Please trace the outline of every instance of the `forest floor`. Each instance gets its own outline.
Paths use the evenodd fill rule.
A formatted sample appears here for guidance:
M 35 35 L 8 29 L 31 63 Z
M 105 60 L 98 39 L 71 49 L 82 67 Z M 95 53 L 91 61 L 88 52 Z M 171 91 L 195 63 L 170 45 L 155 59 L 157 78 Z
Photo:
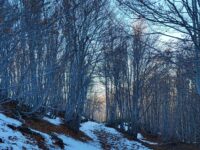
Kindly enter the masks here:
M 144 145 L 154 150 L 200 150 L 200 144 L 190 144 L 178 142 L 162 142 L 164 141 L 160 138 L 162 137 L 157 136 L 144 133 L 143 134 L 143 135 L 139 133 L 138 140 Z
M 75 133 L 71 130 L 63 123 L 63 119 L 58 117 L 53 119 L 48 117 L 38 118 L 33 118 L 22 116 L 19 118 L 14 114 L 9 112 L 5 112 L 1 111 L 0 114 L 0 150 L 40 150 L 38 149 L 46 150 L 62 150 L 60 149 L 67 150 L 151 150 L 149 149 L 156 150 L 200 150 L 199 145 L 193 145 L 178 143 L 167 144 L 163 144 L 157 139 L 150 136 L 145 135 L 144 137 L 139 132 L 137 139 L 135 140 L 130 136 L 122 133 L 113 128 L 107 127 L 106 128 L 105 124 L 88 121 L 81 124 L 80 131 Z
M 58 118 L 53 119 L 46 117 L 39 119 L 24 117 L 19 120 L 13 118 L 8 114 L 0 113 L 0 149 L 17 150 L 40 150 L 38 149 L 49 150 L 61 149 L 68 150 L 112 150 L 110 149 L 117 150 L 150 150 L 146 147 L 140 143 L 129 139 L 123 136 L 123 134 L 112 128 L 107 127 L 103 124 L 98 123 L 90 121 L 81 124 L 80 132 L 76 133 L 70 130 L 67 126 L 63 124 L 63 119 L 56 117 Z

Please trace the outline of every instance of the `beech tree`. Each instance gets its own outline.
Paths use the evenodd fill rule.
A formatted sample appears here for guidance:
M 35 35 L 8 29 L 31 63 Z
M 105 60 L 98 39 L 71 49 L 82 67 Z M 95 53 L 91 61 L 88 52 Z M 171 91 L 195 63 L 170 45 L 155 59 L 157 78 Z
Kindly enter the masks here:
M 90 85 L 91 79 L 96 66 L 101 48 L 101 46 L 98 39 L 103 26 L 106 13 L 105 9 L 106 5 L 105 0 L 97 1 L 98 0 L 88 1 L 80 1 L 73 2 L 69 1 L 63 1 L 63 5 L 66 12 L 65 20 L 67 24 L 66 27 L 66 36 L 69 41 L 66 46 L 67 50 L 70 55 L 69 62 L 68 87 L 66 108 L 65 117 L 66 122 L 73 128 L 76 130 L 79 128 L 80 120 L 83 113 L 85 100 L 87 99 L 87 95 L 88 89 Z

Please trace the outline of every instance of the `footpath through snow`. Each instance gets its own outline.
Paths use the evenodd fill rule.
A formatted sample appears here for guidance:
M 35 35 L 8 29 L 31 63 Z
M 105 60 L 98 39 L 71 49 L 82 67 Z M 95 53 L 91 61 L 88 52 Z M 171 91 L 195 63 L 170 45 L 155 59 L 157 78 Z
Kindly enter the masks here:
M 112 128 L 106 127 L 105 125 L 89 121 L 87 122 L 82 124 L 81 131 L 82 131 L 87 134 L 87 135 L 93 139 L 93 142 L 90 144 L 96 145 L 96 149 L 103 149 L 122 150 L 149 150 L 149 149 L 138 142 L 129 140 L 116 130 Z
M 42 138 L 45 144 L 45 148 L 41 148 L 38 143 L 37 138 L 31 137 L 17 129 L 23 126 L 21 122 L 15 119 L 6 116 L 0 113 L 0 149 L 10 149 L 19 150 L 23 149 L 32 150 L 46 149 L 53 150 L 57 149 L 72 150 L 150 150 L 138 142 L 129 140 L 120 133 L 114 129 L 106 126 L 102 124 L 89 121 L 81 124 L 80 130 L 92 139 L 88 141 L 82 141 L 74 138 L 64 133 L 56 132 L 51 132 L 47 133 L 46 131 L 41 131 L 28 127 L 26 130 L 30 132 L 41 139 Z M 52 119 L 46 117 L 42 119 L 51 125 L 53 125 L 56 129 L 63 125 L 62 119 L 58 118 Z M 62 143 L 63 147 L 60 147 L 54 143 L 56 143 L 55 139 Z

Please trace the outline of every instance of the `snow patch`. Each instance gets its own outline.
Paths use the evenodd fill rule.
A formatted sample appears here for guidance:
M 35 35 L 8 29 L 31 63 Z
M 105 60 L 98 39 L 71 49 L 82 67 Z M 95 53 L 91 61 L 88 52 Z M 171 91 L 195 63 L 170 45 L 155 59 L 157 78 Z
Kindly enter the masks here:
M 153 142 L 146 140 L 145 139 L 141 133 L 138 133 L 137 135 L 137 139 L 145 143 L 152 145 L 158 145 L 158 143 L 154 142 Z
M 22 125 L 22 123 L 15 119 L 8 117 L 1 113 L 0 114 L 0 120 L 7 124 L 14 125 L 12 126 L 18 127 Z
M 125 131 L 128 131 L 128 125 L 126 124 L 124 124 L 124 127 Z
M 92 144 L 85 142 L 87 143 L 84 143 L 80 141 L 78 141 L 70 137 L 66 136 L 62 134 L 60 136 L 59 134 L 59 139 L 60 137 L 63 141 L 65 145 L 65 149 L 68 150 L 100 150 L 100 147 L 99 149 L 97 144 L 96 146 L 94 145 L 90 145 Z
M 45 117 L 42 119 L 52 124 L 57 125 L 57 126 L 62 124 L 63 123 L 61 119 L 62 118 L 57 117 L 54 119 L 46 117 Z
M 118 129 L 124 129 L 122 130 L 128 131 L 128 123 L 124 122 L 122 124 L 118 125 Z
M 51 146 L 54 147 L 54 145 L 50 135 L 47 134 L 33 129 L 31 129 L 32 131 L 39 134 L 45 139 L 46 144 L 50 149 Z
M 140 133 L 137 134 L 137 139 L 140 140 L 144 139 L 143 135 Z

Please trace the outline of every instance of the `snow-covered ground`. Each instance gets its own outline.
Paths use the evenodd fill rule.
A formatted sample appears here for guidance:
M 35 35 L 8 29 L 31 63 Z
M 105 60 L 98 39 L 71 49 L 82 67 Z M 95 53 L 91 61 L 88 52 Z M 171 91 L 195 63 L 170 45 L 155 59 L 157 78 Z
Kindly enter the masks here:
M 65 145 L 65 149 L 68 150 L 99 150 L 99 147 L 96 145 L 91 144 L 90 142 L 88 143 L 82 142 L 74 139 L 68 136 L 64 135 L 59 135 L 59 139 L 60 137 L 63 141 Z
M 29 129 L 33 132 L 39 134 L 42 138 L 43 136 L 46 147 L 50 150 L 61 149 L 58 145 L 54 145 L 55 141 L 53 140 L 56 140 L 52 138 L 52 134 L 56 135 L 59 139 L 63 141 L 64 147 L 64 149 L 69 150 L 102 150 L 107 146 L 109 146 L 108 149 L 117 150 L 125 149 L 128 150 L 149 150 L 149 149 L 141 144 L 141 143 L 129 140 L 116 130 L 112 128 L 106 127 L 106 126 L 102 124 L 89 121 L 89 122 L 82 123 L 81 126 L 80 130 L 90 137 L 92 140 L 88 142 L 83 142 L 75 139 L 67 135 L 59 133 L 55 133 L 49 134 L 30 128 Z M 35 139 L 28 137 L 20 132 L 10 127 L 10 125 L 11 125 L 17 128 L 18 127 L 23 126 L 21 122 L 15 119 L 8 117 L 3 114 L 0 113 L 0 149 L 10 149 L 19 150 L 23 149 L 32 150 L 38 150 L 40 149 Z M 54 125 L 58 126 L 62 124 L 63 123 L 61 119 L 59 118 L 51 119 L 47 117 L 43 118 L 43 119 Z M 141 139 L 139 140 L 142 140 L 142 136 Z
M 37 150 L 39 149 L 37 145 L 34 144 L 37 142 L 33 140 L 35 139 L 28 139 L 24 136 L 18 131 L 13 130 L 6 125 L 12 125 L 16 127 L 20 126 L 23 124 L 17 120 L 10 118 L 2 114 L 0 114 L 0 137 L 1 141 L 0 144 L 0 149 L 7 149 L 20 150 L 24 149 Z
M 98 148 L 102 149 L 101 148 L 100 141 L 102 142 L 103 138 L 104 139 L 106 143 L 104 144 L 107 144 L 111 146 L 111 149 L 116 150 L 114 149 L 121 150 L 119 149 L 134 150 L 149 150 L 149 149 L 141 144 L 141 143 L 134 141 L 129 140 L 126 138 L 120 133 L 116 130 L 112 128 L 106 127 L 105 125 L 89 121 L 90 122 L 83 123 L 80 129 L 90 137 L 93 139 L 93 144 L 96 144 Z

